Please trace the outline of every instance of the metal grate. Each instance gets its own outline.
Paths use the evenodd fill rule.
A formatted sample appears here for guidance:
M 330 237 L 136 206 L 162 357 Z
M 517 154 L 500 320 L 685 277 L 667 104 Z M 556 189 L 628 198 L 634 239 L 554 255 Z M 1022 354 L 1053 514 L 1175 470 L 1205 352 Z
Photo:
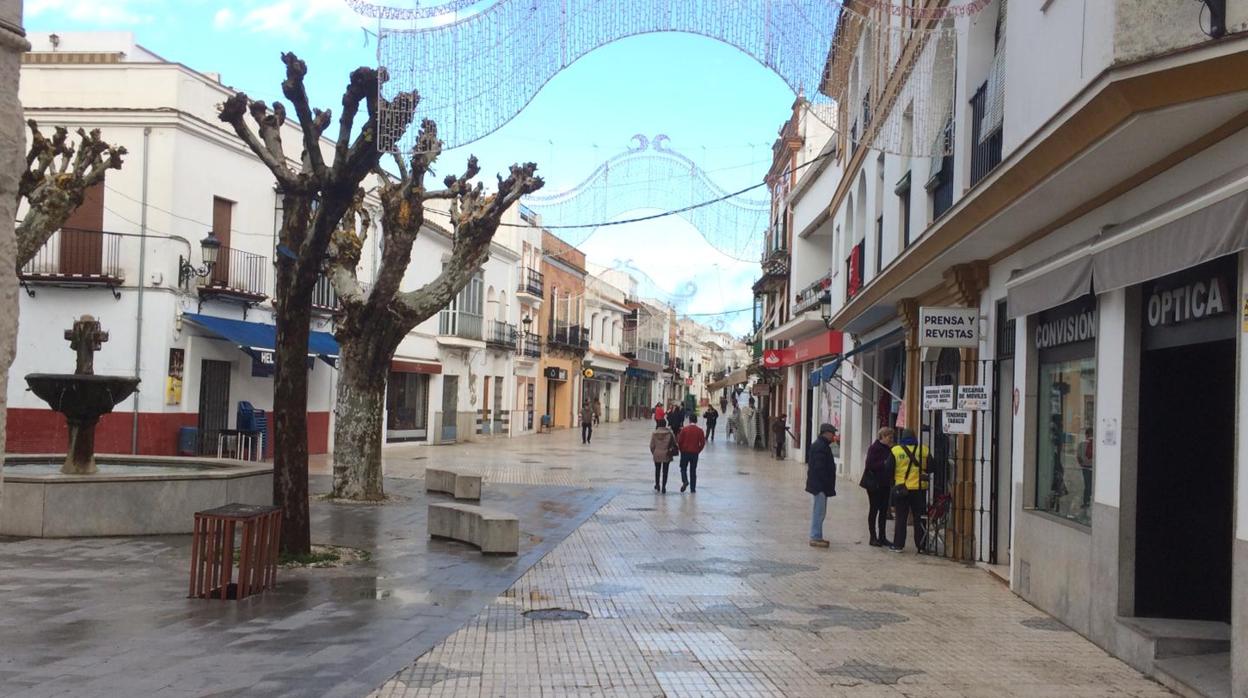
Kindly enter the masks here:
M 589 618 L 589 614 L 583 611 L 573 609 L 553 608 L 546 609 L 537 609 L 524 612 L 524 616 L 532 620 L 549 621 L 567 621 L 584 620 Z

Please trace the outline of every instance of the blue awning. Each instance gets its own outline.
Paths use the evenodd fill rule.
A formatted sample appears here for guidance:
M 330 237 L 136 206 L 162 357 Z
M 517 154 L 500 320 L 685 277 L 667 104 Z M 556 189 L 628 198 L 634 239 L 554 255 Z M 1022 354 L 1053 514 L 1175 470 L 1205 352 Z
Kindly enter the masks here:
M 817 369 L 811 373 L 809 378 L 809 382 L 812 387 L 820 384 L 821 378 L 821 370 Z
M 276 327 L 270 324 L 249 322 L 200 314 L 184 313 L 183 319 L 196 325 L 207 332 L 237 345 L 241 349 L 250 353 L 254 351 L 274 351 L 276 344 Z M 310 356 L 320 357 L 332 365 L 339 353 L 339 345 L 331 333 L 312 331 L 310 334 L 308 352 Z

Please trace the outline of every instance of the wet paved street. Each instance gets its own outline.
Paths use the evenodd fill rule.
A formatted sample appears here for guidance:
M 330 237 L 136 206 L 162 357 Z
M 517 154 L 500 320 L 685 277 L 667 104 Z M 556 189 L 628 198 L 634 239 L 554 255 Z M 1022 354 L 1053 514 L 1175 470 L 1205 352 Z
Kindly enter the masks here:
M 390 490 L 400 501 L 383 507 L 313 503 L 313 540 L 371 550 L 373 559 L 345 569 L 282 571 L 278 590 L 237 603 L 185 599 L 190 537 L 43 540 L 0 538 L 0 696 L 507 696 L 1158 696 L 1171 694 L 1015 597 L 983 570 L 912 554 L 892 555 L 865 543 L 865 499 L 851 482 L 830 505 L 826 551 L 806 545 L 809 498 L 802 492 L 804 469 L 722 442 L 711 444 L 701 463 L 698 494 L 680 494 L 677 468 L 666 496 L 653 492 L 646 423 L 602 426 L 588 448 L 570 431 L 452 447 L 405 446 L 386 450 Z M 427 540 L 423 468 L 430 463 L 471 465 L 486 475 L 483 504 L 520 516 L 522 553 L 516 558 L 485 557 L 463 544 Z M 550 607 L 588 612 L 586 620 L 534 621 L 523 612 Z M 316 475 L 312 490 L 325 491 L 328 478 Z
M 619 488 L 618 494 L 476 618 L 378 689 L 376 696 L 620 696 L 1168 696 L 1172 694 L 1013 595 L 1002 582 L 982 569 L 913 554 L 894 554 L 866 545 L 865 498 L 855 484 L 841 480 L 825 528 L 830 550 L 807 546 L 809 496 L 803 492 L 804 466 L 778 462 L 723 441 L 710 445 L 700 461 L 698 494 L 680 494 L 676 466 L 666 496 L 652 491 L 653 465 L 646 461 L 647 424 L 601 426 L 589 448 L 572 431 L 452 449 L 405 448 L 389 451 L 392 475 L 418 478 L 426 461 L 403 458 L 408 454 L 482 467 L 488 482 L 549 483 Z M 576 609 L 590 614 L 586 620 L 546 621 L 528 619 L 523 612 L 547 608 Z

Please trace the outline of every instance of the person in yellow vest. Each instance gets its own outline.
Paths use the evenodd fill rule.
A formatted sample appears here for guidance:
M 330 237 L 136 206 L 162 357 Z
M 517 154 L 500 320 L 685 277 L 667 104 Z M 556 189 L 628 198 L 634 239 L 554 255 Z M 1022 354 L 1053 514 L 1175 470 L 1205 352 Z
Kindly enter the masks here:
M 925 535 L 924 518 L 926 511 L 926 493 L 929 485 L 927 471 L 930 459 L 928 447 L 919 444 L 913 430 L 905 429 L 897 445 L 891 449 L 895 464 L 892 500 L 896 513 L 893 542 L 889 549 L 893 552 L 900 552 L 905 548 L 908 520 L 913 513 L 916 550 L 922 550 Z

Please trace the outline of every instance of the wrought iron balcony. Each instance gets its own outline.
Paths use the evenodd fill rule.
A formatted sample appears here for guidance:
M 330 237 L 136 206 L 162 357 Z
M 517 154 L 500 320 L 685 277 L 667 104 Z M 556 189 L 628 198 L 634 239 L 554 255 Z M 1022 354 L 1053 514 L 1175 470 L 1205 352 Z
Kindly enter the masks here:
M 792 308 L 791 313 L 795 315 L 815 307 L 828 293 L 831 286 L 831 273 L 825 275 L 800 291 L 796 294 Z
M 517 346 L 517 331 L 515 326 L 509 323 L 498 321 L 492 321 L 489 325 L 489 330 L 486 336 L 486 342 L 489 347 L 507 350 L 515 350 Z
M 567 349 L 581 353 L 588 351 L 589 343 L 589 329 L 581 326 L 559 323 L 555 323 L 551 326 L 547 341 L 548 346 Z
M 483 340 L 483 316 L 458 310 L 443 309 L 439 315 L 439 334 L 445 336 L 452 336 L 466 339 Z
M 109 285 L 119 285 L 124 279 L 120 261 L 121 234 L 115 233 L 64 228 L 55 232 L 28 263 L 21 268 L 18 275 L 23 282 L 60 282 L 95 283 Z
M 765 276 L 787 277 L 790 269 L 790 254 L 788 249 L 783 245 L 779 245 L 765 251 L 761 261 L 762 268 Z
M 534 359 L 540 358 L 542 351 L 542 346 L 541 337 L 535 333 L 525 331 L 521 331 L 518 335 L 517 350 L 517 354 L 524 357 Z
M 259 301 L 267 297 L 266 288 L 266 258 L 262 255 L 223 246 L 219 249 L 217 261 L 207 278 L 203 280 L 199 290 L 200 295 L 230 296 L 247 300 Z
M 523 268 L 520 272 L 520 278 L 517 291 L 518 293 L 527 294 L 539 298 L 543 297 L 544 289 L 544 278 L 542 272 L 529 268 Z
M 340 308 L 340 304 L 334 288 L 328 277 L 322 273 L 318 276 L 318 280 L 313 292 L 312 307 L 314 311 L 332 313 L 337 312 Z
M 988 82 L 986 81 L 979 88 L 971 99 L 972 119 L 971 186 L 975 185 L 1000 164 L 1002 158 L 1003 128 L 997 128 L 991 133 L 986 135 L 982 132 L 987 110 L 987 98 Z

